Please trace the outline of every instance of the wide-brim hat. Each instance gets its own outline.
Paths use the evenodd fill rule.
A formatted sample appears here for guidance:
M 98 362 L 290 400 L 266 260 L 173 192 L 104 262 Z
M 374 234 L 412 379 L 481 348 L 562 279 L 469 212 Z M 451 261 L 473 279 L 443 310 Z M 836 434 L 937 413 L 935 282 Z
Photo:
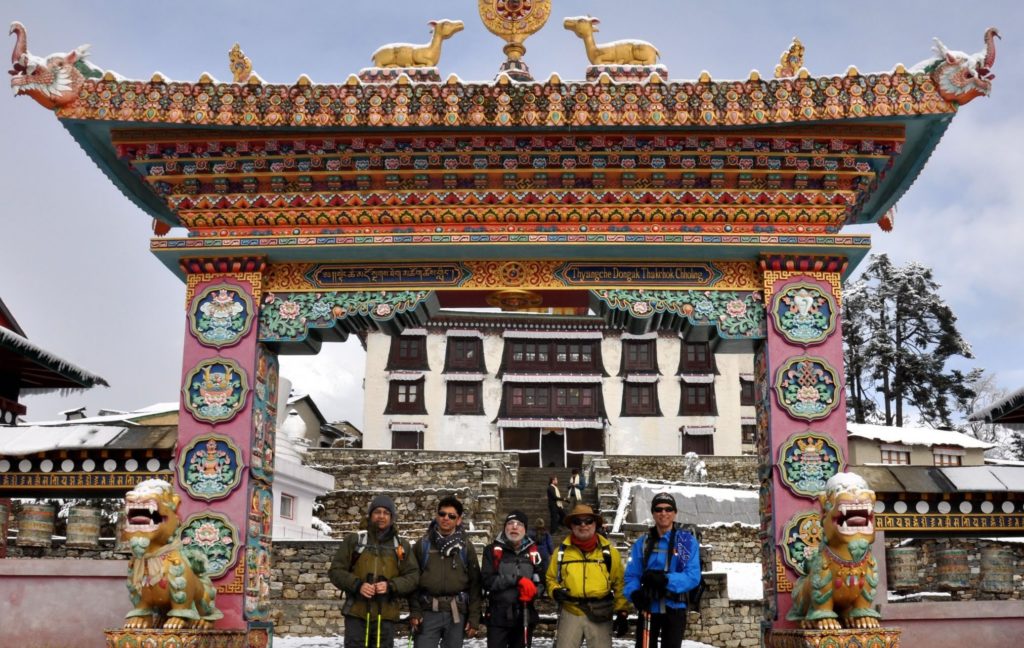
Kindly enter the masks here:
M 565 515 L 563 521 L 565 525 L 569 526 L 576 517 L 591 517 L 595 518 L 597 527 L 604 526 L 604 521 L 600 514 L 595 511 L 589 504 L 577 503 L 570 512 Z

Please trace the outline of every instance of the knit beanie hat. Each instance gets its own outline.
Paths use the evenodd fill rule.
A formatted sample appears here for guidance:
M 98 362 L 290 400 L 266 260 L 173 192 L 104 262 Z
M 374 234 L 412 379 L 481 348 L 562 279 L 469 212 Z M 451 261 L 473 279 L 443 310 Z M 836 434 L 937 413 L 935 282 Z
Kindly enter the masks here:
M 376 508 L 386 508 L 390 513 L 393 522 L 396 517 L 396 507 L 394 501 L 389 496 L 381 494 L 374 497 L 370 502 L 367 513 L 368 517 Z
M 524 528 L 528 528 L 528 519 L 527 515 L 523 512 L 518 510 L 514 510 L 507 515 L 505 519 L 505 525 L 509 522 L 514 520 L 520 522 Z
M 651 504 L 652 513 L 656 506 L 666 504 L 670 505 L 673 509 L 677 509 L 676 502 L 673 496 L 667 492 L 660 492 L 653 497 Z

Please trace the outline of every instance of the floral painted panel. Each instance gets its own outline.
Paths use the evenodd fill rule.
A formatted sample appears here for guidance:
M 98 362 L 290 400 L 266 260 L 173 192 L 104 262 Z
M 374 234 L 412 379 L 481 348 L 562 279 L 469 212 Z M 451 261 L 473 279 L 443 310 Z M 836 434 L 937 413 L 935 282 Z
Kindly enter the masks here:
M 229 284 L 219 284 L 205 288 L 194 297 L 188 311 L 190 330 L 198 341 L 205 346 L 219 348 L 234 345 L 249 331 L 254 317 L 254 308 L 251 298 L 236 287 Z
M 832 295 L 825 292 L 818 285 L 802 282 L 787 286 L 775 295 L 772 315 L 776 328 L 782 337 L 794 344 L 808 345 L 822 343 L 836 329 L 837 311 L 836 302 Z
M 279 362 L 276 356 L 262 345 L 258 345 L 253 405 L 253 426 L 250 463 L 250 472 L 256 478 L 272 484 L 274 473 L 274 452 L 276 432 L 279 373 Z
M 815 497 L 824 490 L 826 481 L 842 470 L 844 464 L 840 448 L 832 439 L 821 433 L 810 431 L 793 435 L 780 447 L 778 465 L 781 480 L 796 495 L 806 497 Z
M 245 372 L 233 361 L 221 358 L 212 358 L 201 362 L 188 372 L 183 389 L 186 407 L 195 419 L 212 423 L 230 420 L 243 408 L 248 391 L 248 382 Z
M 204 512 L 189 517 L 179 530 L 179 537 L 183 546 L 199 551 L 205 555 L 207 562 L 207 573 L 211 579 L 221 578 L 236 563 L 239 551 L 239 532 L 224 515 L 208 512 Z
M 780 406 L 791 416 L 799 419 L 814 420 L 826 417 L 839 405 L 840 396 L 837 373 L 825 359 L 813 357 L 801 356 L 792 358 L 784 363 L 778 371 L 776 381 L 776 393 Z
M 338 321 L 364 318 L 372 321 L 383 322 L 413 313 L 429 300 L 437 301 L 432 291 L 356 291 L 354 292 L 268 293 L 264 296 L 260 314 L 259 337 L 261 341 L 270 342 L 300 341 L 306 339 L 310 329 L 322 329 L 333 328 Z
M 599 289 L 590 292 L 598 301 L 599 310 L 604 314 L 608 311 L 615 311 L 640 319 L 653 319 L 660 315 L 667 315 L 685 318 L 691 325 L 711 325 L 716 327 L 723 338 L 731 339 L 764 338 L 766 334 L 766 316 L 762 295 L 759 291 L 744 292 L 722 291 L 615 289 Z
M 227 437 L 216 435 L 201 435 L 185 446 L 179 454 L 177 469 L 178 482 L 193 498 L 209 501 L 223 498 L 229 495 L 240 483 L 242 470 L 240 451 Z
M 815 511 L 796 513 L 786 524 L 784 528 L 781 546 L 783 560 L 800 575 L 804 575 L 806 571 L 806 564 L 817 552 L 818 547 L 822 540 L 823 531 L 819 513 Z

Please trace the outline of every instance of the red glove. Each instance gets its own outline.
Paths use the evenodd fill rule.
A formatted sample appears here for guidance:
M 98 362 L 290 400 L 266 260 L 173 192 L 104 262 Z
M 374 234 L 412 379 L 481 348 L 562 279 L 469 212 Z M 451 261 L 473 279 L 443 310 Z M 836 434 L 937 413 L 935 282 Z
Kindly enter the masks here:
M 534 583 L 530 580 L 524 577 L 519 579 L 518 584 L 519 600 L 523 602 L 531 602 L 536 595 L 537 589 Z

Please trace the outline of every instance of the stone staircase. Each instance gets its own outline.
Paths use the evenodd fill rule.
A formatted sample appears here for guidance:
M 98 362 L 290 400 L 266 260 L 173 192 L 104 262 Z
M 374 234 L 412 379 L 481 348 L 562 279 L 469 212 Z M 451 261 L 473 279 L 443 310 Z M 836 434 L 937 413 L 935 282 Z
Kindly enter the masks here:
M 547 487 L 551 476 L 557 476 L 559 490 L 564 498 L 568 498 L 568 485 L 571 474 L 570 468 L 533 468 L 519 467 L 516 486 L 500 488 L 498 493 L 497 510 L 499 522 L 495 531 L 501 530 L 500 521 L 511 510 L 520 510 L 528 515 L 531 529 L 537 520 L 544 519 L 546 524 L 550 523 L 547 505 Z M 588 484 L 582 493 L 582 501 L 598 509 L 597 489 L 594 485 Z M 555 533 L 553 529 L 548 529 L 556 539 L 564 536 L 564 527 L 561 533 Z

